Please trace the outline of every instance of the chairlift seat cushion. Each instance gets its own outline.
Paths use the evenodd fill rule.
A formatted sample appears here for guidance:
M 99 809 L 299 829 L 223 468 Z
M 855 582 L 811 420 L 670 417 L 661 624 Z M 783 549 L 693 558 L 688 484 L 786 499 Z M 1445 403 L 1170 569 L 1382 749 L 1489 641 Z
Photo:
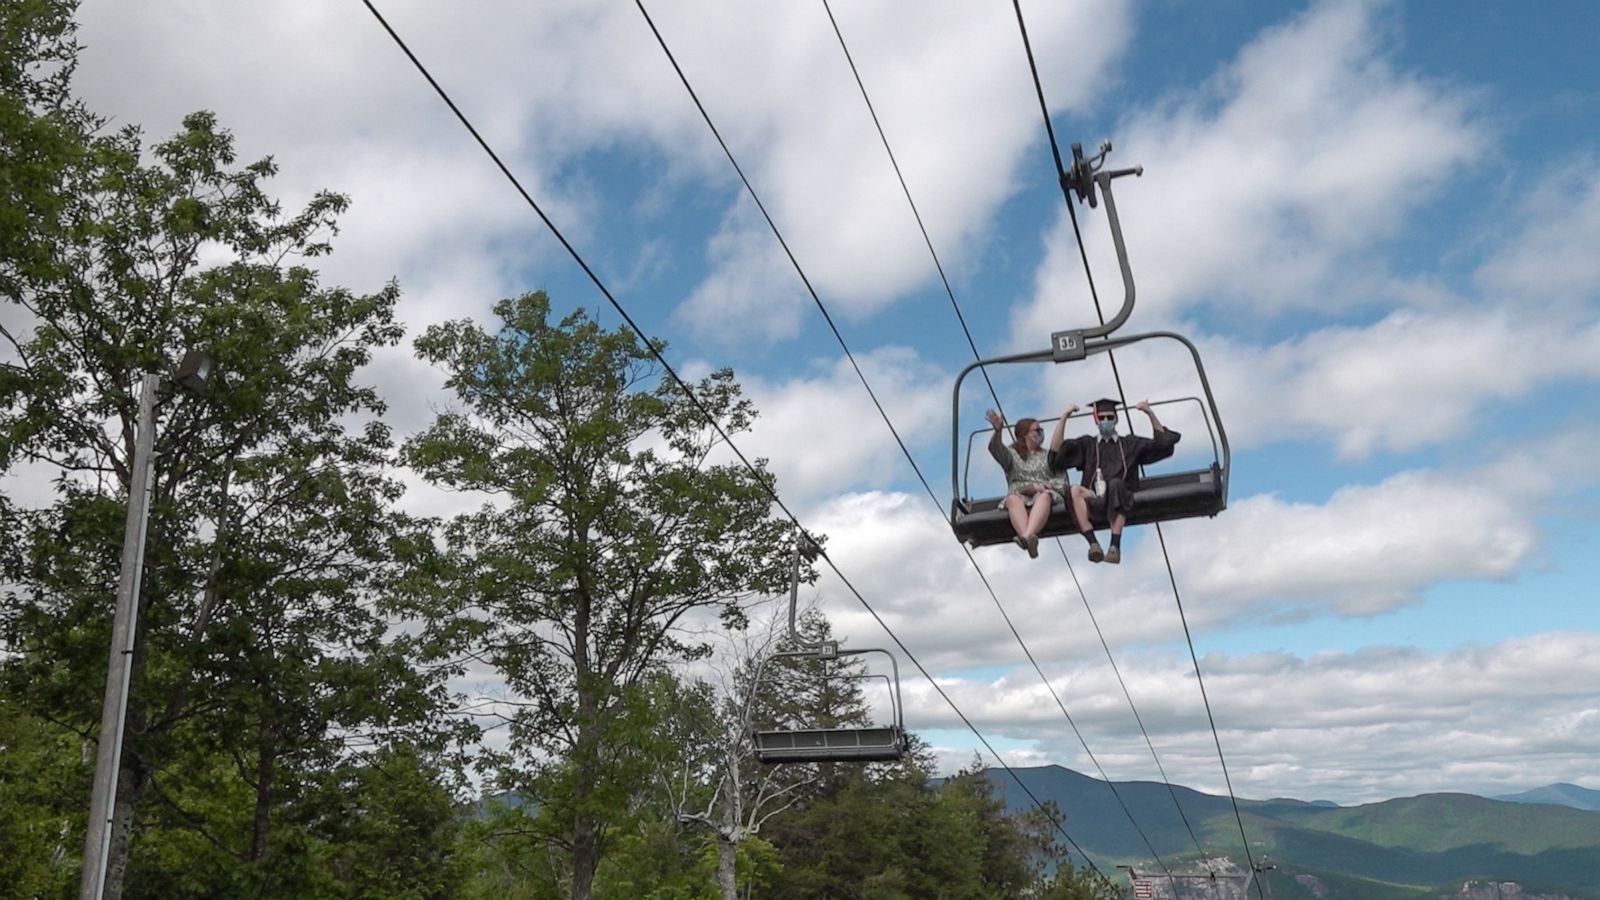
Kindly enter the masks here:
M 1133 507 L 1127 518 L 1128 526 L 1204 516 L 1214 516 L 1225 508 L 1220 468 L 1214 464 L 1204 469 L 1147 476 L 1141 479 L 1139 488 L 1133 493 Z M 1003 504 L 1004 497 L 955 502 L 951 523 L 959 539 L 975 547 L 1013 542 L 1016 535 Z M 1051 514 L 1040 536 L 1047 537 L 1078 534 L 1080 530 L 1068 502 L 1058 497 L 1052 503 Z M 1090 522 L 1098 531 L 1110 527 L 1102 507 L 1090 504 Z
M 905 754 L 906 738 L 898 726 L 758 731 L 753 734 L 756 758 L 765 763 L 796 763 L 829 761 L 852 762 L 889 761 L 898 760 Z

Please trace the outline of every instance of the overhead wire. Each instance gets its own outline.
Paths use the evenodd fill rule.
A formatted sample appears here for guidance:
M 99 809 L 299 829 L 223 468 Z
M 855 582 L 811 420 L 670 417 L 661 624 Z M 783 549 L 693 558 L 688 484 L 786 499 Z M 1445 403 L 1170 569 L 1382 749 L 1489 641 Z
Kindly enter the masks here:
M 1026 28 L 1025 18 L 1019 0 L 1012 0 L 1034 84 L 1064 199 L 1069 213 L 1096 311 L 1102 325 L 1105 321 L 1068 187 L 1066 181 L 1067 171 L 1055 136 L 1038 69 Z M 1155 526 L 1199 687 L 1218 754 L 1219 761 L 1247 860 L 1253 872 L 1256 866 L 1226 762 L 1193 640 L 1178 590 L 1175 575 L 1159 521 Z M 1110 361 L 1123 407 L 1127 408 L 1127 400 L 1112 352 L 1108 350 L 1107 355 Z M 1260 882 L 1256 881 L 1258 894 L 1263 890 Z
M 1186 815 L 1177 799 L 1175 791 L 1156 751 L 1147 729 L 1144 724 L 1110 649 L 1109 645 L 1100 627 L 1065 549 L 1058 537 L 1055 542 L 1064 560 L 1093 626 L 1131 709 L 1137 724 L 1143 735 L 1166 787 L 1182 822 L 1197 850 L 1201 850 L 1200 843 Z M 852 58 L 850 64 L 852 72 L 872 114 L 872 118 L 886 149 L 889 154 L 900 182 L 920 226 L 922 222 L 899 167 L 895 161 L 882 127 L 867 95 L 865 88 Z M 928 236 L 925 228 L 923 228 L 923 236 L 928 245 L 930 253 L 934 254 L 934 261 L 952 303 L 956 310 L 957 316 L 975 358 L 981 358 L 957 304 L 948 282 L 944 277 L 943 267 L 939 263 L 931 241 Z M 1084 248 L 1075 211 L 1070 201 L 1070 194 L 1063 184 L 1064 198 L 1068 200 L 1067 206 L 1081 254 L 1084 254 Z M 1063 162 L 1053 131 L 1053 126 L 1046 112 L 1045 125 L 1050 138 L 1050 143 L 1058 171 L 1062 170 Z M 1096 310 L 1103 325 L 1104 317 L 1101 311 L 1098 296 L 1094 289 L 1092 273 L 1089 269 L 1086 254 L 1083 258 L 1086 274 L 1090 281 L 1091 294 L 1094 298 Z M 1023 33 L 1024 43 L 1032 69 L 1033 59 L 1031 44 L 1027 39 L 1025 22 L 1021 16 L 1020 8 L 1017 8 L 1019 26 Z M 980 368 L 998 409 L 1003 413 L 1003 407 L 988 376 L 986 368 Z M 830 20 L 833 24 L 835 32 L 844 47 L 844 40 L 827 0 L 823 0 L 824 5 L 828 10 Z M 1042 108 L 1045 103 L 1043 95 L 1042 82 L 1035 76 L 1035 85 Z M 1108 355 L 1121 392 L 1120 376 L 1117 372 L 1114 356 Z M 1102 769 L 1101 773 L 1112 790 L 1116 792 L 1114 784 Z M 849 49 L 845 47 L 846 57 L 850 58 Z M 1158 863 L 1160 863 L 1160 857 L 1156 856 Z M 1117 799 L 1121 802 L 1120 794 Z
M 701 116 L 779 244 L 845 355 L 880 416 L 926 492 L 948 525 L 949 520 L 937 495 L 930 485 L 857 361 L 845 338 L 784 237 L 780 229 L 716 125 L 658 27 L 641 0 L 635 0 L 635 4 Z M 987 578 L 964 544 L 963 549 L 1011 631 L 1070 723 L 1071 718 L 1021 637 Z M 1031 798 L 1033 793 L 1007 765 L 1007 772 Z M 1076 849 L 1077 845 L 1060 824 L 1056 823 L 1057 828 Z M 1099 871 L 1085 854 L 1085 858 L 1095 870 Z M 1073 722 L 1072 727 L 1077 733 L 1077 726 Z M 897 638 L 896 643 L 904 649 Z
M 828 0 L 822 0 L 822 4 L 888 157 L 894 170 L 905 198 L 912 211 L 960 326 L 974 358 L 981 361 L 981 356 L 929 235 L 900 166 L 841 29 Z M 1114 782 L 1090 749 L 1086 740 L 1066 709 L 1064 704 L 1038 665 L 1034 662 L 1034 668 L 1073 729 L 1089 758 L 1156 862 L 1168 876 L 1172 874 L 1133 814 Z M 998 410 L 1004 415 L 1004 408 L 985 367 L 979 367 Z M 1087 610 L 1088 601 L 1063 547 L 1061 551 Z M 1031 651 L 1013 626 L 1012 631 L 1030 662 L 1034 660 Z M 1178 811 L 1198 851 L 1201 847 L 1179 805 Z M 1091 619 L 1109 658 L 1111 651 L 1090 609 Z M 1146 730 L 1135 706 L 1133 712 L 1142 732 Z M 1112 665 L 1120 684 L 1122 678 L 1113 658 Z M 1002 606 L 1000 610 L 1009 627 L 1012 622 Z M 1124 684 L 1124 693 L 1132 707 L 1133 701 Z M 976 568 L 976 560 L 968 550 L 968 558 Z M 1148 732 L 1145 732 L 1147 744 L 1150 744 Z M 979 567 L 980 578 L 984 574 Z M 1173 789 L 1168 781 L 1169 792 Z M 1062 547 L 1058 538 L 1057 547 Z M 1175 792 L 1172 797 L 1176 805 Z M 997 596 L 994 601 L 999 605 Z M 1152 743 L 1150 749 L 1155 752 Z
M 1174 787 L 1154 746 L 1153 741 L 1132 697 L 1131 692 L 1112 653 L 1109 643 L 1090 605 L 1085 592 L 1065 549 L 1058 538 L 1057 543 L 1072 579 L 1118 683 L 1132 712 L 1136 723 L 1143 736 L 1176 811 L 1197 852 L 1203 855 L 1203 849 L 1193 827 L 1179 801 Z
M 975 342 L 915 201 L 872 102 L 828 0 L 821 1 L 873 122 L 906 200 L 911 210 L 961 329 L 975 359 L 981 357 Z M 998 410 L 1004 415 L 1003 406 L 986 369 L 980 371 Z
M 745 468 L 750 471 L 769 498 L 796 527 L 804 527 L 793 511 L 788 508 L 764 473 L 748 459 L 687 383 L 584 259 L 545 211 L 530 194 L 409 46 L 370 0 L 361 0 L 366 8 L 550 232 L 631 330 L 636 334 L 652 356 Z M 825 551 L 819 548 L 819 556 L 964 724 L 972 732 L 1035 806 L 1048 818 L 1055 829 L 1101 879 L 1106 877 L 1066 830 L 1057 816 L 1049 814 L 1046 807 L 901 640 Z M 641 4 L 639 9 L 649 21 L 648 14 Z

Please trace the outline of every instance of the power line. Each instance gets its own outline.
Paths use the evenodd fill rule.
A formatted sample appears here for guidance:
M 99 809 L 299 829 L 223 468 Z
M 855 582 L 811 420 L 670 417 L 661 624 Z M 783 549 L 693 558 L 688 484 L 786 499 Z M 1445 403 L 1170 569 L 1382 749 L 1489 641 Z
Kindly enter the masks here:
M 949 522 L 942 505 L 876 394 L 864 372 L 856 361 L 853 352 L 811 282 L 767 208 L 710 116 L 708 111 L 696 92 L 656 24 L 641 0 L 636 0 L 636 5 L 645 21 L 706 125 L 721 148 L 786 255 L 819 312 L 823 317 L 874 405 L 880 417 L 892 435 L 926 492 L 948 524 Z M 1011 631 L 1042 678 L 1043 674 L 1000 602 L 996 593 L 969 550 L 963 544 L 968 560 L 974 567 Z M 1032 793 L 1007 765 L 1007 772 L 1029 796 L 1033 797 Z M 1059 823 L 1055 823 L 1057 828 L 1074 848 L 1083 852 Z M 1047 687 L 1065 715 L 1066 709 L 1045 678 Z M 1082 854 L 1098 874 L 1098 870 L 1086 854 Z M 904 645 L 895 637 L 896 644 L 904 650 Z M 932 683 L 931 675 L 922 670 Z M 918 662 L 918 669 L 923 669 Z M 880 625 L 885 624 L 878 619 Z
M 1042 83 L 1032 50 L 1019 0 L 1012 0 L 1050 144 L 1058 178 L 1071 219 L 1097 314 L 1103 326 L 1105 320 L 1093 282 L 1091 270 L 1066 181 L 1067 174 L 1045 100 Z M 1157 522 L 1156 530 L 1196 674 L 1232 807 L 1248 862 L 1254 871 L 1255 865 L 1236 796 L 1233 790 L 1215 721 L 1204 686 L 1197 655 L 1179 593 L 1162 529 Z M 1127 399 L 1112 353 L 1108 352 L 1122 405 L 1127 407 Z M 1258 894 L 1264 889 L 1257 882 Z
M 961 328 L 974 358 L 981 360 L 980 354 L 960 308 L 914 200 L 845 38 L 828 1 L 821 0 L 865 104 L 870 114 L 884 148 L 893 167 L 903 193 L 913 213 Z M 1089 758 L 1099 772 L 1131 824 L 1142 839 L 1159 866 L 1170 876 L 1170 871 L 1137 821 L 1113 781 L 1090 749 L 1086 740 L 1046 677 L 1035 662 L 1034 667 L 1074 731 Z M 980 369 L 996 406 L 1004 417 L 1004 409 L 985 367 Z M 1032 654 L 1013 625 L 1012 631 L 1030 662 L 1034 662 Z M 1089 614 L 1109 658 L 1110 649 L 1093 616 L 1092 609 Z M 1178 812 L 1193 839 L 1194 833 L 1180 807 Z M 1135 706 L 1133 710 L 1141 731 L 1145 730 Z M 1080 584 L 1078 589 L 1087 611 L 1088 602 Z M 1002 606 L 1000 610 L 1009 627 L 1012 622 Z M 1078 579 L 1068 559 L 1068 567 L 1076 585 Z M 1113 658 L 1112 665 L 1120 684 L 1122 679 Z M 1124 693 L 1132 707 L 1133 701 L 1124 684 Z M 1154 747 L 1145 731 L 1147 743 L 1154 755 Z M 976 568 L 978 564 L 969 552 L 968 557 Z M 1196 838 L 1195 843 L 1197 851 L 1201 849 Z M 1057 539 L 1057 546 L 1061 549 L 1061 541 Z M 1066 553 L 1062 547 L 1062 555 L 1066 560 Z M 983 575 L 980 567 L 979 574 L 981 579 Z M 1161 768 L 1159 758 L 1156 765 Z M 1172 789 L 1169 781 L 1168 790 Z M 983 583 L 988 584 L 986 577 Z
M 627 325 L 639 338 L 657 362 L 739 460 L 753 475 L 774 504 L 798 527 L 803 527 L 798 518 L 782 501 L 771 484 L 743 453 L 678 373 L 554 223 L 405 42 L 369 0 L 361 0 L 368 10 L 539 218 Z M 900 640 L 827 554 L 822 550 L 820 557 L 919 671 L 939 695 L 1013 779 L 1039 810 L 1046 811 L 1044 806 L 982 733 L 960 709 L 920 662 Z M 1054 816 L 1048 816 L 1056 829 L 1103 880 L 1104 875 Z M 640 3 L 639 8 L 649 22 L 648 14 Z
M 929 252 L 959 324 L 974 358 L 980 358 L 979 352 L 923 220 L 913 198 L 854 60 L 828 1 L 822 0 L 822 4 L 827 14 L 869 113 Z M 981 372 L 997 408 L 1004 416 L 1004 409 L 986 369 Z
M 1058 538 L 1056 542 L 1073 581 L 1118 682 L 1123 692 L 1169 794 L 1182 822 L 1198 852 L 1204 852 L 1190 822 L 1184 812 L 1173 787 L 1134 702 L 1129 689 L 1115 660 L 1106 638 L 1091 607 L 1073 566 Z
M 827 0 L 822 0 L 824 8 L 827 12 L 831 24 L 851 69 L 852 73 L 898 179 L 903 192 L 912 211 L 956 315 L 957 319 L 975 359 L 982 359 L 976 346 L 938 257 L 889 142 L 842 32 Z M 1097 634 L 1132 710 L 1137 724 L 1143 734 L 1182 821 L 1198 851 L 1202 849 L 1188 820 L 1176 798 L 1175 793 L 1156 752 L 1152 742 L 1112 655 L 1108 644 L 1100 628 L 1074 570 L 1059 539 L 1055 542 L 1060 550 Z M 1133 817 L 1107 773 L 1101 768 L 1079 732 L 1080 742 L 1084 743 L 1085 749 L 1128 816 L 1130 822 L 1145 841 L 1156 861 L 1166 871 L 1166 867 Z M 984 378 L 997 408 L 1004 416 L 1004 408 L 988 375 L 986 367 L 979 370 Z M 1075 233 L 1077 228 L 1075 212 L 1073 218 Z M 1098 300 L 1096 296 L 1096 304 L 1098 312 Z M 1078 731 L 1074 723 L 1074 732 Z M 1058 706 L 1061 701 L 1057 698 Z M 1072 722 L 1069 714 L 1068 721 Z

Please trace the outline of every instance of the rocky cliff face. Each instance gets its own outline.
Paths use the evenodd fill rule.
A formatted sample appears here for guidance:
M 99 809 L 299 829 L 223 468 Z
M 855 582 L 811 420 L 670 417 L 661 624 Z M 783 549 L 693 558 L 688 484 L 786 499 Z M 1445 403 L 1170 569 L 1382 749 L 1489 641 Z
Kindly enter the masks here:
M 1464 883 L 1460 891 L 1452 894 L 1440 894 L 1435 896 L 1442 900 L 1578 900 L 1565 894 L 1538 894 L 1526 893 L 1520 884 L 1515 882 L 1469 881 Z
M 1327 896 L 1328 890 L 1325 884 L 1316 875 L 1302 874 L 1295 877 L 1296 882 L 1309 892 L 1314 897 L 1321 898 Z

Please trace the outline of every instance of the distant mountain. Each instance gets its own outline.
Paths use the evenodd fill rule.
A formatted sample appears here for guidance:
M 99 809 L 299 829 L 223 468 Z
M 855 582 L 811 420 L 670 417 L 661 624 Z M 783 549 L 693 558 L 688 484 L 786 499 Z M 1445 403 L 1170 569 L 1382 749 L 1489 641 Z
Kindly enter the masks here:
M 1114 872 L 1117 864 L 1150 870 L 1195 871 L 1200 860 L 1225 855 L 1242 871 L 1249 871 L 1239 836 L 1241 819 L 1256 863 L 1266 860 L 1279 868 L 1269 876 L 1276 900 L 1316 897 L 1326 900 L 1365 900 L 1462 896 L 1467 882 L 1517 882 L 1523 898 L 1600 900 L 1600 812 L 1564 806 L 1509 802 L 1462 794 L 1432 794 L 1349 807 L 1291 799 L 1239 800 L 1237 818 L 1230 799 L 1157 782 L 1120 782 L 1113 785 L 1058 766 L 1012 769 L 1035 798 L 1052 801 L 1065 813 L 1065 830 L 1102 871 Z M 1012 809 L 1030 809 L 1033 803 L 1004 770 L 989 773 Z
M 1498 796 L 1493 799 L 1509 802 L 1558 805 L 1593 811 L 1600 811 L 1600 791 L 1564 783 L 1558 783 L 1520 793 Z

